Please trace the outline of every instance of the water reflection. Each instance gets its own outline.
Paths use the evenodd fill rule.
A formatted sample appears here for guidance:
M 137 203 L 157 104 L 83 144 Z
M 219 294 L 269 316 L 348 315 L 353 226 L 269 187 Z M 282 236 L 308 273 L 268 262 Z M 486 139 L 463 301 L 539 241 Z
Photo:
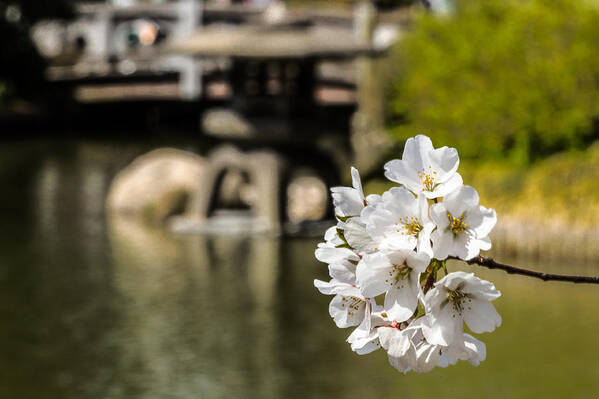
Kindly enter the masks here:
M 114 285 L 124 300 L 120 333 L 127 344 L 123 348 L 124 353 L 119 362 L 120 374 L 126 382 L 135 384 L 150 397 L 176 396 L 223 397 L 233 394 L 277 397 L 277 388 L 268 376 L 281 366 L 277 362 L 276 350 L 278 346 L 273 308 L 276 287 L 279 252 L 279 241 L 264 237 L 175 237 L 163 231 L 145 228 L 129 220 L 111 219 L 109 233 L 114 263 Z
M 599 288 L 544 282 L 488 270 L 477 270 L 477 274 L 494 282 L 504 295 L 495 303 L 505 322 L 495 333 L 478 336 L 487 343 L 488 359 L 477 369 L 466 363 L 425 375 L 399 375 L 387 362 L 383 352 L 358 358 L 344 341 L 351 330 L 336 329 L 327 312 L 328 298 L 318 294 L 312 285 L 313 278 L 326 279 L 327 269 L 312 257 L 317 240 L 232 236 L 184 236 L 142 226 L 126 219 L 105 220 L 97 195 L 103 196 L 114 168 L 99 158 L 80 156 L 76 150 L 65 157 L 46 157 L 24 175 L 21 193 L 14 194 L 13 203 L 28 208 L 25 213 L 6 214 L 7 229 L 0 231 L 0 397 L 75 399 L 118 398 L 359 398 L 384 397 L 421 398 L 451 396 L 463 398 L 563 398 L 590 398 L 599 395 L 599 346 L 597 339 Z M 599 274 L 597 266 L 556 263 L 530 264 L 551 272 Z M 496 257 L 508 261 L 500 252 Z

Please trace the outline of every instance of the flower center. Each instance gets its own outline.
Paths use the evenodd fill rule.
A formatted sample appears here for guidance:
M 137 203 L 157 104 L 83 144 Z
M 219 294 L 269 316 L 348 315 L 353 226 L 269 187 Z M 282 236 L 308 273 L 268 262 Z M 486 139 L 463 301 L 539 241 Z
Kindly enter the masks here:
M 452 305 L 455 311 L 461 316 L 463 311 L 466 306 L 469 311 L 471 308 L 467 302 L 471 302 L 472 301 L 467 294 L 458 289 L 452 291 L 448 291 L 447 296 L 448 300 Z M 455 313 L 454 315 L 451 317 L 455 317 Z
M 448 212 L 447 211 L 447 215 L 449 222 L 448 230 L 452 232 L 455 235 L 459 234 L 464 233 L 468 225 L 464 220 L 465 216 L 464 213 L 460 214 L 457 218 L 453 216 Z
M 392 269 L 388 273 L 389 277 L 384 281 L 392 287 L 394 286 L 398 289 L 405 287 L 406 280 L 407 280 L 412 269 L 408 266 L 404 264 L 405 265 L 393 265 Z
M 418 237 L 419 232 L 422 230 L 422 226 L 416 218 L 412 216 L 406 217 L 400 219 L 395 225 L 397 226 L 401 223 L 404 230 L 400 233 L 403 235 L 409 235 L 413 236 Z M 400 232 L 400 228 L 396 227 L 396 232 Z
M 361 306 L 364 301 L 362 299 L 352 296 L 348 297 L 342 296 L 342 302 L 341 306 L 343 307 L 348 306 L 348 314 L 351 316 L 355 315 L 355 311 L 356 311 L 360 310 Z
M 428 165 L 428 170 L 427 172 L 425 168 L 422 168 L 422 170 L 418 171 L 418 175 L 426 191 L 434 191 L 435 186 L 435 176 L 437 172 L 432 170 L 432 166 Z

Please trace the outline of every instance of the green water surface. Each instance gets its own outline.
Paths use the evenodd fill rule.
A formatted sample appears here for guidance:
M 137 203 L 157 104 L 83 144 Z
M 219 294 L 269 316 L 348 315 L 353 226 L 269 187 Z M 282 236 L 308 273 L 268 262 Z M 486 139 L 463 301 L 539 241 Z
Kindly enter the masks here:
M 68 150 L 28 153 L 29 143 L 3 149 L 5 169 L 1 171 L 3 227 L 0 231 L 0 398 L 106 399 L 119 398 L 425 398 L 599 398 L 599 287 L 540 281 L 477 268 L 478 276 L 493 281 L 504 295 L 495 302 L 504 324 L 494 332 L 477 336 L 487 344 L 487 360 L 476 368 L 467 363 L 421 375 L 402 375 L 390 366 L 383 352 L 358 357 L 344 341 L 352 330 L 337 329 L 328 314 L 329 297 L 318 294 L 312 284 L 314 278 L 327 279 L 326 266 L 312 257 L 317 240 L 301 238 L 279 239 L 264 237 L 190 236 L 174 235 L 159 229 L 150 229 L 122 219 L 106 219 L 103 200 L 111 178 L 128 155 L 115 160 L 111 146 L 71 144 Z M 523 265 L 554 272 L 599 275 L 599 266 L 555 262 L 539 264 Z M 473 270 L 455 263 L 450 269 Z

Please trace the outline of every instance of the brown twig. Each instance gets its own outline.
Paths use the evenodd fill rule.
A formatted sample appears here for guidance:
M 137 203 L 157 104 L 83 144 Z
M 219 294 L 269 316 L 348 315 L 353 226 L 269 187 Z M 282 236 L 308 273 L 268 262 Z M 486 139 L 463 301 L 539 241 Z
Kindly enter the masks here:
M 425 294 L 433 287 L 436 280 L 436 271 L 435 273 L 431 272 L 428 276 L 428 277 L 423 288 L 423 291 Z
M 486 258 L 482 256 L 478 256 L 465 262 L 471 265 L 477 265 L 489 268 L 502 270 L 510 274 L 516 274 L 523 275 L 540 279 L 544 281 L 563 281 L 577 283 L 599 284 L 599 277 L 567 275 L 563 275 L 539 272 L 520 268 L 496 262 L 496 261 L 491 258 Z M 450 257 L 450 259 L 460 259 L 456 257 Z

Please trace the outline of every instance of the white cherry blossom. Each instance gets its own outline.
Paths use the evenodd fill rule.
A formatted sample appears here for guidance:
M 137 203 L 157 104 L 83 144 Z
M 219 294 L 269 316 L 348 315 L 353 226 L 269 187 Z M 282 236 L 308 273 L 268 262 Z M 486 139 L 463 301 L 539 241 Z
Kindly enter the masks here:
M 329 306 L 329 313 L 338 327 L 343 328 L 360 325 L 365 317 L 370 317 L 370 304 L 369 300 L 361 295 L 359 289 L 355 289 L 353 290 L 345 290 L 334 297 Z
M 434 284 L 438 270 L 447 268 L 443 260 L 455 256 L 467 261 L 492 246 L 488 236 L 497 221 L 495 211 L 480 206 L 478 193 L 471 187 L 462 185 L 462 178 L 457 172 L 459 158 L 455 149 L 444 147 L 435 149 L 428 137 L 421 135 L 407 140 L 401 160 L 394 160 L 385 164 L 385 176 L 403 186 L 391 188 L 381 195 L 364 195 L 358 170 L 351 167 L 352 187 L 335 187 L 331 189 L 338 224 L 325 231 L 324 242 L 319 243 L 315 252 L 316 258 L 327 264 L 331 281 L 314 280 L 314 285 L 321 293 L 334 296 L 329 305 L 329 314 L 339 328 L 355 327 L 346 340 L 353 351 L 363 356 L 382 347 L 386 350 L 390 364 L 401 372 L 428 372 L 437 367 L 446 367 L 464 359 L 476 366 L 486 358 L 486 345 L 464 331 L 464 322 L 473 333 L 491 332 L 501 324 L 501 318 L 491 303 L 501 295 L 492 283 L 479 279 L 472 274 L 458 271 L 446 275 Z M 423 287 L 419 286 L 421 278 L 428 283 Z
M 344 263 L 352 261 L 359 261 L 359 256 L 353 251 L 349 249 L 344 247 L 339 247 L 323 246 L 317 248 L 315 252 L 316 258 L 320 261 L 328 264 L 335 263 Z
M 385 292 L 384 308 L 391 319 L 401 322 L 410 319 L 417 307 L 421 291 L 419 282 L 420 274 L 427 268 L 431 258 L 425 253 L 419 253 L 412 251 L 394 251 L 386 253 L 379 252 L 364 256 L 358 264 L 356 271 L 356 281 L 363 295 L 367 297 L 375 297 Z
M 371 308 L 372 312 L 370 318 L 365 317 L 361 324 L 351 333 L 347 340 L 350 344 L 353 351 L 360 355 L 367 354 L 379 349 L 381 345 L 379 341 L 378 328 L 379 327 L 386 324 L 390 324 L 390 322 L 383 310 L 382 306 L 375 305 L 371 299 Z
M 478 205 L 479 199 L 477 191 L 469 186 L 462 186 L 445 197 L 442 203 L 433 204 L 430 209 L 430 215 L 437 228 L 431 235 L 435 258 L 442 260 L 450 256 L 456 256 L 464 260 L 468 260 L 478 255 L 481 250 L 487 250 L 491 248 L 491 242 L 488 235 L 496 223 L 497 218 L 495 211 Z
M 347 222 L 339 222 L 338 225 L 342 231 L 347 242 L 353 249 L 362 254 L 375 252 L 379 250 L 379 243 L 372 238 L 368 233 L 366 229 L 366 225 L 360 217 L 350 218 Z
M 395 323 L 393 325 L 380 327 L 378 329 L 379 340 L 381 345 L 387 352 L 389 362 L 396 369 L 404 374 L 413 369 L 416 364 L 417 358 L 416 348 L 410 338 L 410 334 L 405 329 L 401 330 L 399 324 Z
M 327 229 L 324 236 L 325 241 L 318 244 L 317 248 L 329 247 L 327 248 L 334 247 L 340 247 L 343 243 L 342 239 L 339 236 L 337 230 L 339 228 L 335 225 Z
M 426 252 L 431 258 L 433 254 L 430 242 L 430 236 L 434 226 L 429 217 L 429 208 L 427 199 L 422 193 L 416 197 L 409 191 L 402 187 L 393 187 L 382 195 L 381 200 L 374 205 L 367 206 L 362 212 L 361 218 L 366 224 L 366 231 L 378 245 L 381 249 L 398 250 L 405 249 L 410 250 L 416 248 L 420 252 Z
M 434 149 L 430 137 L 419 135 L 414 138 L 409 138 L 406 142 L 401 160 L 391 160 L 384 165 L 385 175 L 388 179 L 403 185 L 416 194 L 421 192 L 428 198 L 434 198 L 443 197 L 461 185 L 463 178 L 456 172 L 459 164 L 457 149 L 445 147 Z
M 370 315 L 370 303 L 368 299 L 363 296 L 358 288 L 350 284 L 333 279 L 329 283 L 319 280 L 314 280 L 315 287 L 322 293 L 328 295 L 336 295 L 331 301 L 329 307 L 329 313 L 336 325 L 340 328 L 345 328 L 353 326 L 358 326 L 363 321 L 364 317 Z
M 458 360 L 464 360 L 469 361 L 472 365 L 477 366 L 486 359 L 486 348 L 485 344 L 468 334 L 462 333 L 461 325 L 452 343 L 448 346 L 437 345 L 429 343 L 425 337 L 430 335 L 430 319 L 427 317 L 422 317 L 411 323 L 407 330 L 415 329 L 416 333 L 411 337 L 416 346 L 421 346 L 421 356 L 417 356 L 417 360 L 420 370 L 429 370 L 435 365 L 441 367 L 456 364 Z M 431 356 L 432 351 L 437 352 Z
M 334 208 L 335 206 L 335 214 L 342 217 L 350 217 L 359 215 L 365 205 L 365 198 L 362 187 L 361 181 L 358 170 L 351 166 L 352 187 L 332 187 L 331 192 Z
M 395 338 L 395 349 L 392 353 L 388 350 L 393 348 L 393 339 L 388 343 L 385 338 L 384 345 L 387 346 L 390 363 L 400 371 L 404 372 L 412 370 L 419 373 L 428 372 L 438 365 L 441 354 L 441 347 L 437 345 L 433 345 L 427 342 L 422 332 L 424 324 L 425 318 L 422 317 L 414 320 L 406 326 L 405 323 L 393 323 L 390 327 L 395 327 L 397 331 L 387 330 L 381 331 L 382 335 L 386 333 Z M 410 344 L 409 348 L 404 340 L 406 336 Z M 384 340 L 381 337 L 381 344 Z M 402 356 L 401 359 L 398 355 Z
M 407 327 L 402 324 L 396 323 L 388 324 L 378 328 L 378 332 L 380 344 L 387 352 L 391 365 L 403 373 L 414 371 L 418 373 L 425 373 L 430 371 L 435 367 L 445 367 L 456 364 L 458 360 L 466 360 L 476 367 L 486 358 L 486 347 L 484 343 L 467 334 L 462 333 L 449 347 L 430 343 L 425 336 L 425 332 L 429 327 L 427 318 L 422 317 L 410 323 Z
M 428 343 L 422 332 L 424 318 L 420 318 L 413 321 L 407 326 L 403 323 L 399 323 L 395 322 L 390 325 L 384 326 L 379 328 L 379 339 L 382 346 L 387 352 L 390 364 L 399 371 L 405 373 L 409 371 L 414 371 L 420 373 L 428 372 L 438 365 L 442 354 L 442 347 Z
M 446 367 L 450 365 L 456 364 L 458 360 L 463 360 L 467 361 L 474 366 L 477 366 L 486 359 L 486 345 L 481 341 L 466 333 L 462 333 L 460 339 L 455 339 L 453 344 L 447 347 L 442 347 L 438 367 Z
M 490 302 L 500 297 L 501 294 L 492 283 L 475 277 L 473 273 L 457 272 L 450 273 L 437 282 L 433 288 L 427 292 L 424 299 L 429 328 L 422 330 L 428 342 L 445 346 L 449 346 L 463 330 L 463 321 L 475 333 L 491 332 L 497 327 L 501 325 L 501 317 Z

